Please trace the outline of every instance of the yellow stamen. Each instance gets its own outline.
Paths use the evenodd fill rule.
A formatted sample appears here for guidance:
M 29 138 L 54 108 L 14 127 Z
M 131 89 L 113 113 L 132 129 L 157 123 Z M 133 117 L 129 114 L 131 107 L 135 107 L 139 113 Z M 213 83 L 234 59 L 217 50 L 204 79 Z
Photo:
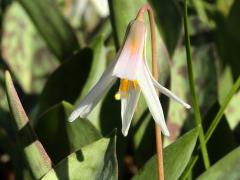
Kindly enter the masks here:
M 138 84 L 137 80 L 133 80 L 135 81 L 132 81 L 132 85 L 134 90 L 136 90 Z
M 129 90 L 129 84 L 130 84 L 129 80 L 125 79 L 122 79 L 120 82 L 120 91 L 124 93 L 127 93 Z
M 130 83 L 132 87 L 135 91 L 138 85 L 137 80 L 131 81 L 130 81 L 126 79 L 122 79 L 120 80 L 120 84 L 119 91 L 114 95 L 116 96 L 114 96 L 116 100 L 120 100 L 122 98 L 126 98 L 128 95 L 129 90 L 130 86 Z

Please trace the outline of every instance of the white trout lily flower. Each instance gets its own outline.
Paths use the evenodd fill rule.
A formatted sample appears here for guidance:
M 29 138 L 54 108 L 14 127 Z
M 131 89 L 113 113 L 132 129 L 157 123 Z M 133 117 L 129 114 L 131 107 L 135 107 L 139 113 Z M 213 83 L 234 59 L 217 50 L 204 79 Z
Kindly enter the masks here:
M 88 116 L 89 114 L 99 101 L 111 87 L 118 78 L 120 78 L 120 84 L 119 91 L 115 95 L 115 99 L 121 100 L 122 133 L 125 137 L 128 133 L 131 121 L 139 99 L 140 93 L 142 91 L 149 109 L 154 119 L 158 125 L 160 125 L 163 134 L 169 137 L 169 132 L 165 122 L 165 120 L 161 104 L 157 93 L 155 87 L 162 93 L 173 99 L 187 108 L 191 107 L 180 99 L 170 91 L 161 85 L 155 80 L 151 74 L 147 65 L 146 57 L 145 39 L 146 41 L 146 24 L 141 20 L 136 19 L 130 23 L 129 28 L 126 35 L 124 44 L 118 53 L 116 59 L 112 61 L 99 80 L 96 84 L 88 94 L 81 102 L 77 108 L 73 111 L 69 118 L 70 123 L 79 117 L 84 118 Z

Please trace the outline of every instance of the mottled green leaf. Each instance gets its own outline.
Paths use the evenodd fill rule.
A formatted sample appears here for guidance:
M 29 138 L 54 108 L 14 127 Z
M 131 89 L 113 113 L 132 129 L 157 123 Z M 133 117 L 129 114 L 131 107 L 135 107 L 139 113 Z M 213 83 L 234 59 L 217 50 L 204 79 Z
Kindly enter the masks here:
M 225 109 L 227 108 L 231 100 L 232 99 L 234 98 L 234 94 L 237 92 L 240 87 L 240 75 L 234 84 L 229 91 L 227 95 L 221 105 L 221 107 L 217 112 L 217 113 L 214 118 L 213 121 L 208 129 L 208 130 L 206 134 L 206 138 L 209 139 L 211 135 L 214 131 L 221 119 L 224 114 Z
M 56 163 L 63 159 L 72 152 L 101 138 L 100 134 L 95 128 L 88 120 L 79 118 L 72 122 L 68 122 L 68 118 L 71 113 L 73 109 L 72 105 L 66 102 L 61 102 L 50 109 L 41 116 L 38 120 L 35 128 L 37 133 L 40 140 L 43 144 L 52 160 Z
M 216 32 L 215 30 L 217 48 L 220 60 L 220 65 L 219 76 L 220 74 L 218 92 L 219 90 L 219 101 L 221 105 L 231 87 L 240 74 L 239 71 L 240 70 L 239 65 L 239 58 L 240 54 L 239 52 L 240 40 L 240 36 L 239 32 L 240 30 L 240 26 L 238 22 L 240 13 L 240 5 L 239 1 L 228 1 L 218 0 L 218 10 L 214 15 L 214 19 L 216 23 Z M 227 119 L 232 129 L 233 129 L 239 124 L 240 111 L 237 110 L 239 105 L 237 104 L 240 100 L 240 92 L 238 92 L 232 99 L 225 112 Z
M 43 180 L 49 180 L 49 179 L 53 180 L 58 179 L 62 180 L 69 179 L 78 179 L 91 180 L 95 179 L 108 180 L 114 180 L 118 178 L 117 171 L 118 173 L 117 166 L 117 161 L 115 151 L 115 137 L 110 138 L 112 139 L 107 138 L 103 138 L 71 154 L 61 162 L 57 165 L 43 177 Z
M 222 104 L 226 96 L 229 91 L 230 87 L 232 87 L 233 83 L 233 79 L 231 71 L 231 69 L 228 65 L 222 72 L 219 79 L 218 97 L 220 104 Z
M 211 26 L 210 22 L 208 18 L 207 12 L 205 8 L 206 5 L 204 3 L 206 2 L 202 1 L 196 1 L 192 0 L 191 2 L 195 9 L 197 13 L 198 17 L 201 21 L 201 23 L 204 23 L 206 25 Z
M 240 33 L 239 35 L 240 27 L 239 23 L 240 9 L 240 1 L 236 0 L 231 7 L 226 17 L 220 10 L 216 11 L 214 15 L 214 19 L 216 23 L 216 29 L 215 34 L 216 38 L 216 42 L 219 58 L 220 56 L 221 64 L 221 69 L 222 71 L 227 67 L 229 66 L 233 75 L 233 79 L 236 80 L 236 79 L 239 75 L 240 68 L 239 63 L 239 58 L 240 54 L 239 50 L 240 42 Z
M 25 11 L 18 2 L 14 2 L 7 10 L 4 17 L 2 38 L 1 49 L 2 55 L 6 64 L 8 65 L 11 71 L 22 88 L 26 93 L 39 93 L 42 89 L 48 75 L 57 67 L 59 63 L 57 60 L 49 50 L 42 38 L 38 33 Z
M 201 175 L 201 176 L 196 179 L 199 180 L 204 180 L 208 179 L 215 180 L 225 180 L 227 179 L 236 180 L 240 179 L 240 175 L 239 171 L 240 167 L 240 147 L 238 147 L 220 160 L 215 164 L 208 170 Z
M 209 44 L 205 44 L 203 45 L 193 45 L 192 48 L 193 63 L 193 67 L 195 78 L 195 85 L 196 93 L 198 97 L 201 112 L 204 116 L 216 101 L 217 97 L 217 71 L 216 66 L 213 62 L 214 57 L 213 52 L 214 48 Z M 191 100 L 190 91 L 188 83 L 187 69 L 185 47 L 180 46 L 176 51 L 173 57 L 173 62 L 171 68 L 171 90 L 182 99 L 183 99 L 191 105 L 192 104 Z M 166 145 L 173 141 L 178 137 L 181 132 L 184 123 L 186 123 L 184 128 L 188 129 L 194 126 L 193 115 L 192 113 L 193 109 L 188 110 L 174 101 L 170 100 L 168 116 L 167 120 L 171 135 L 168 139 L 166 137 L 164 144 Z
M 240 115 L 240 111 L 238 110 L 240 99 L 240 91 L 239 91 L 234 95 L 229 103 L 229 104 L 226 109 L 225 115 L 226 115 L 229 125 L 230 126 L 232 130 L 238 127 L 239 125 L 240 120 L 239 119 Z
M 189 161 L 197 140 L 198 134 L 198 128 L 195 128 L 187 133 L 181 137 L 175 142 L 165 148 L 164 148 L 163 152 L 164 160 L 164 165 L 165 179 L 168 180 L 177 180 L 181 175 L 186 166 Z M 149 179 L 150 176 L 152 180 L 158 179 L 157 168 L 157 162 L 156 155 L 155 155 L 147 162 L 142 170 L 135 176 L 134 176 L 133 180 L 142 180 Z
M 35 25 L 39 32 L 45 40 L 51 50 L 57 57 L 60 61 L 62 61 L 71 56 L 74 52 L 74 51 L 79 49 L 79 45 L 76 37 L 72 28 L 69 24 L 64 18 L 62 14 L 61 14 L 54 1 L 44 0 L 18 0 L 18 1 L 24 8 Z
M 34 131 L 29 123 L 29 120 L 26 114 L 18 97 L 17 93 L 15 89 L 9 72 L 7 71 L 5 74 L 6 91 L 9 105 L 13 119 L 13 120 L 12 124 L 22 149 L 26 157 L 29 167 L 31 170 L 35 178 L 39 179 L 40 178 L 50 170 L 52 165 L 51 161 L 37 137 Z

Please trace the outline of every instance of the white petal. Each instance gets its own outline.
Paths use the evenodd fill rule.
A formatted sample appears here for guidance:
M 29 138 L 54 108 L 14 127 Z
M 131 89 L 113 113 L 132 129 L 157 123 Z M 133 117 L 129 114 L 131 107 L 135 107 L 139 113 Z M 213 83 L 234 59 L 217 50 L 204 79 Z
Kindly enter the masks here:
M 190 109 L 191 107 L 190 105 L 186 103 L 182 100 L 169 90 L 160 84 L 155 79 L 152 75 L 148 67 L 146 62 L 144 62 L 147 70 L 150 75 L 151 79 L 153 82 L 154 86 L 160 90 L 160 93 L 162 93 L 169 97 L 170 98 L 171 98 L 177 102 L 185 107 L 185 108 Z
M 144 49 L 144 45 L 146 30 L 146 24 L 143 22 L 138 20 L 134 20 L 130 25 L 129 30 L 126 36 L 125 41 L 121 50 L 120 49 L 120 54 L 116 66 L 115 66 L 113 74 L 121 79 L 136 80 L 136 76 L 138 73 L 138 67 L 140 63 L 141 65 L 140 59 L 141 61 Z
M 73 121 L 80 116 L 82 118 L 84 118 L 88 116 L 89 114 L 99 101 L 106 93 L 111 87 L 115 81 L 116 79 L 116 77 L 112 76 L 113 69 L 116 63 L 116 60 L 114 60 L 108 67 L 104 72 L 99 80 L 89 93 L 83 99 L 76 109 L 74 110 L 68 119 L 71 123 Z
M 168 89 L 164 87 L 160 84 L 154 79 L 152 79 L 154 86 L 160 90 L 160 92 L 164 94 L 170 98 L 171 98 L 177 102 L 185 107 L 185 108 L 190 109 L 191 107 L 190 105 L 186 103 L 174 94 L 169 90 Z
M 141 88 L 147 104 L 152 115 L 157 124 L 160 125 L 162 132 L 164 135 L 169 136 L 169 132 L 165 122 L 165 120 L 161 104 L 160 103 L 159 98 L 157 94 L 147 69 L 144 63 L 142 63 L 141 70 L 138 75 L 138 82 Z
M 134 89 L 131 87 L 130 87 L 128 95 L 126 98 L 122 98 L 121 101 L 121 107 L 122 125 L 122 133 L 125 137 L 128 133 L 128 132 L 131 122 L 134 113 L 137 105 L 137 103 L 139 99 L 140 92 L 140 88 L 138 87 L 135 89 Z

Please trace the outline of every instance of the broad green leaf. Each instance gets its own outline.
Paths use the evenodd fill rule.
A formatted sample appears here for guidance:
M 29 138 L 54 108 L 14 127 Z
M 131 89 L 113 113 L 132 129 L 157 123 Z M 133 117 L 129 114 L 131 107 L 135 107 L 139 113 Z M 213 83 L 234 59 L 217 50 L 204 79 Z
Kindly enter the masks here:
M 163 153 L 164 157 L 164 168 L 166 179 L 172 180 L 173 179 L 178 179 L 187 165 L 189 161 L 197 140 L 198 134 L 198 128 L 195 128 L 187 133 L 181 137 L 175 142 L 169 146 L 165 148 L 164 149 Z
M 117 171 L 117 161 L 115 151 L 115 137 L 110 138 L 112 139 L 107 138 L 103 138 L 71 154 L 57 165 L 43 177 L 43 180 L 53 180 L 58 179 L 62 180 L 66 179 L 70 179 L 99 180 L 97 179 L 106 180 L 114 180 L 118 178 Z
M 29 120 L 26 114 L 18 97 L 17 93 L 15 89 L 9 72 L 7 71 L 5 74 L 5 80 L 6 90 L 9 106 L 13 119 L 13 120 L 12 124 L 21 147 L 22 148 L 27 160 L 29 167 L 31 170 L 35 178 L 39 179 L 51 169 L 52 165 L 51 161 L 37 137 L 34 131 L 29 123 Z
M 208 179 L 215 180 L 225 180 L 227 179 L 236 180 L 240 179 L 240 175 L 239 171 L 240 167 L 240 147 L 238 147 L 221 159 L 208 170 L 196 179 L 199 180 L 204 180 Z
M 79 45 L 77 41 L 77 39 L 72 28 L 64 18 L 62 14 L 61 14 L 54 1 L 44 0 L 18 0 L 18 1 L 24 8 L 35 25 L 39 32 L 45 40 L 51 50 L 56 56 L 60 61 L 62 61 L 70 57 L 74 52 L 75 51 L 79 49 Z
M 72 105 L 64 101 L 51 108 L 46 112 L 39 118 L 35 127 L 37 133 L 39 138 L 52 160 L 56 163 L 64 158 L 72 152 L 73 152 L 84 146 L 96 141 L 101 138 L 100 134 L 95 128 L 88 120 L 79 118 L 72 122 L 68 122 L 68 118 L 71 113 L 73 109 Z
M 39 93 L 42 89 L 45 83 L 47 76 L 54 70 L 55 70 L 59 63 L 52 53 L 49 50 L 42 38 L 38 33 L 36 29 L 29 18 L 28 15 L 22 7 L 18 2 L 13 2 L 7 10 L 4 17 L 3 26 L 3 30 L 1 48 L 3 59 L 10 69 L 13 74 L 16 78 L 23 90 L 27 93 Z
M 39 109 L 38 114 L 40 114 L 56 104 L 61 102 L 63 100 L 68 101 L 66 102 L 74 103 L 77 98 L 81 92 L 86 81 L 88 77 L 89 72 L 93 57 L 93 54 L 91 49 L 85 48 L 74 55 L 67 61 L 61 64 L 61 66 L 52 73 L 47 82 L 40 97 L 39 102 Z
M 194 129 L 190 131 L 181 137 L 175 142 L 165 148 L 164 148 L 163 152 L 164 164 L 165 179 L 168 180 L 177 180 L 181 175 L 186 166 L 189 161 L 197 140 L 198 134 L 198 128 L 194 128 Z M 152 180 L 158 179 L 157 168 L 157 162 L 156 155 L 155 155 L 147 162 L 142 170 L 135 176 L 134 176 L 133 180 L 142 180 L 149 179 L 150 176 Z

